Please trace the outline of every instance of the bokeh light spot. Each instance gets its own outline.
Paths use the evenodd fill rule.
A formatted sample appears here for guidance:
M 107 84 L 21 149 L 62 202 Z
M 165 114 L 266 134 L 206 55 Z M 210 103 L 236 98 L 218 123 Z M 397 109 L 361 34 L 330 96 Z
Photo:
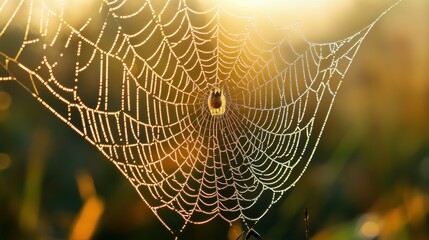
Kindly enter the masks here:
M 0 110 L 5 110 L 9 108 L 11 104 L 12 100 L 11 96 L 6 92 L 4 91 L 0 91 Z
M 380 233 L 380 229 L 381 227 L 379 218 L 376 216 L 371 214 L 367 214 L 367 215 L 362 216 L 359 230 L 359 234 L 362 238 L 363 239 L 373 239 L 377 237 Z
M 0 153 L 0 171 L 8 168 L 11 164 L 11 159 L 9 155 L 8 154 Z

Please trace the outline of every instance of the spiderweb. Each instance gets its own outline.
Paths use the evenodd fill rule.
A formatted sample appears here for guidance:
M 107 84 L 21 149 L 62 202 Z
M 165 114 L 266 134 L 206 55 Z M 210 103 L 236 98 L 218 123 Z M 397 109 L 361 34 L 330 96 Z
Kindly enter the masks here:
M 335 42 L 318 44 L 306 41 L 294 27 L 282 28 L 253 16 L 231 12 L 227 4 L 180 1 L 162 1 L 100 0 L 90 2 L 91 11 L 84 11 L 77 16 L 70 10 L 80 6 L 72 1 L 60 1 L 2 0 L 0 6 L 0 81 L 16 81 L 31 93 L 35 98 L 80 135 L 97 148 L 118 168 L 140 194 L 143 200 L 166 227 L 175 234 L 189 224 L 202 224 L 218 216 L 229 222 L 240 220 L 250 227 L 262 217 L 303 174 L 316 148 L 340 84 L 363 40 L 378 19 L 352 36 Z

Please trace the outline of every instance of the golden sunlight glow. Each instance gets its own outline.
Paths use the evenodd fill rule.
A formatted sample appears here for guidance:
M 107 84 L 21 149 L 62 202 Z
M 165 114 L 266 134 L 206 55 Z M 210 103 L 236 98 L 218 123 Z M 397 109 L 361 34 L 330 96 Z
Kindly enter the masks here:
M 243 0 L 228 1 L 230 0 L 220 0 L 222 6 L 226 6 L 231 12 L 241 14 L 262 15 L 269 16 L 270 21 L 275 25 L 284 26 L 288 26 L 298 24 L 299 28 L 308 39 L 316 41 L 330 41 L 339 37 L 335 35 L 346 36 L 351 32 L 355 32 L 365 25 L 358 21 L 367 22 L 371 20 L 378 14 L 379 9 L 384 9 L 392 3 L 392 0 L 372 1 L 349 0 L 343 1 L 315 0 Z M 363 14 L 358 10 L 364 10 L 370 9 Z M 356 26 L 352 25 L 351 23 L 356 24 Z M 352 30 L 348 29 L 353 26 Z
M 73 27 L 78 28 L 85 26 L 87 23 L 88 18 L 91 13 L 99 10 L 100 2 L 92 0 L 45 0 L 41 3 L 37 3 L 33 4 L 33 10 L 35 18 L 41 18 L 37 21 L 31 21 L 33 28 L 30 30 L 37 30 L 43 33 L 48 29 L 56 24 L 60 24 L 59 23 L 56 18 L 46 13 L 51 12 L 55 13 L 54 15 L 62 15 L 63 20 L 69 24 Z M 68 11 L 64 11 L 65 8 Z

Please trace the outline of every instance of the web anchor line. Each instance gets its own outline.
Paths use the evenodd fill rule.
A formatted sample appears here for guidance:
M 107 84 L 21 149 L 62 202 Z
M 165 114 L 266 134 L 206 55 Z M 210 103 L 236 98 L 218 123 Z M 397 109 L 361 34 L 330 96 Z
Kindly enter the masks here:
M 245 240 L 248 240 L 252 238 L 252 237 L 257 240 L 262 240 L 262 238 L 254 229 L 250 228 L 246 233 L 247 234 L 243 235 L 245 233 L 243 232 L 241 233 L 236 240 L 241 240 L 242 237 L 244 237 Z

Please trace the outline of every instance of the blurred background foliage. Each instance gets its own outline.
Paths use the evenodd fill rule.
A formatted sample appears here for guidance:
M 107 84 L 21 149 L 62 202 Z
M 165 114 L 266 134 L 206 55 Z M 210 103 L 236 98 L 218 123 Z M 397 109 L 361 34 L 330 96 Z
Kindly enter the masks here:
M 367 37 L 346 76 L 318 148 L 309 168 L 300 181 L 255 227 L 264 239 L 305 239 L 304 210 L 308 208 L 310 219 L 309 225 L 311 239 L 429 239 L 429 26 L 429 2 L 425 0 L 405 0 L 377 24 Z M 126 180 L 100 153 L 54 116 L 15 82 L 0 83 L 0 239 L 172 239 L 171 235 L 159 222 Z M 332 41 L 359 30 L 390 5 L 392 1 L 374 1 L 365 0 L 343 1 L 337 4 L 321 1 L 303 1 L 291 6 L 284 18 L 297 19 L 309 40 Z M 219 219 L 208 224 L 187 227 L 182 239 L 236 239 L 241 232 L 239 224 L 230 226 Z

